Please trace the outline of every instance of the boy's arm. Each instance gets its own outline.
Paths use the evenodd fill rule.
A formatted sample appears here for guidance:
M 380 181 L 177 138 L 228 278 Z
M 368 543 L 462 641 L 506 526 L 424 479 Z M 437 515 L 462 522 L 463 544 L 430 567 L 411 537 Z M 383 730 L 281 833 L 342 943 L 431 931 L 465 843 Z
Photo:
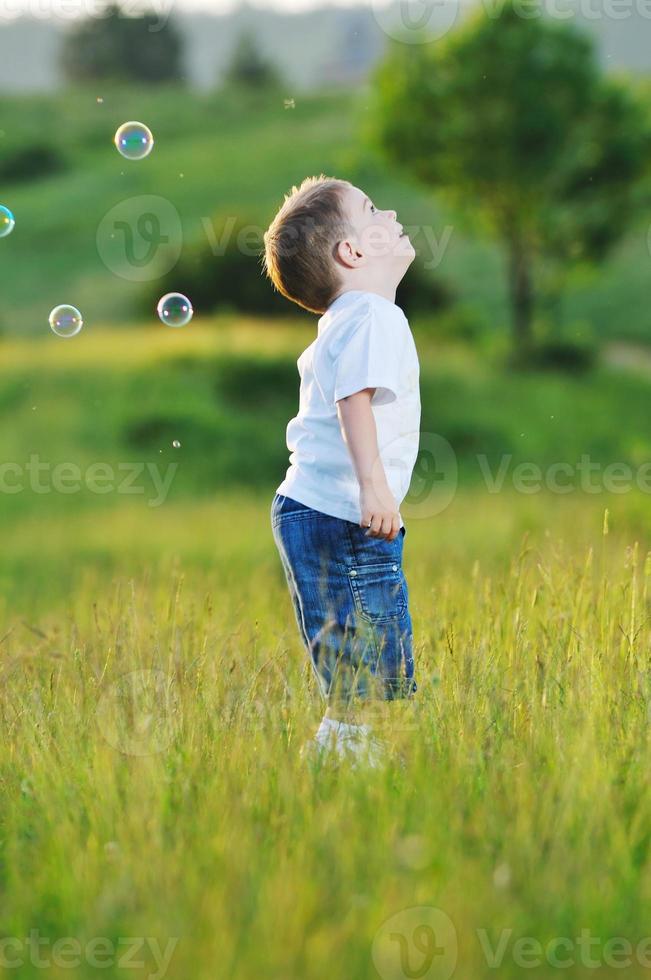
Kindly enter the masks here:
M 361 527 L 369 527 L 366 535 L 394 540 L 401 529 L 397 503 L 389 487 L 377 444 L 377 430 L 371 403 L 375 388 L 367 388 L 336 401 L 341 431 L 350 453 L 360 487 Z

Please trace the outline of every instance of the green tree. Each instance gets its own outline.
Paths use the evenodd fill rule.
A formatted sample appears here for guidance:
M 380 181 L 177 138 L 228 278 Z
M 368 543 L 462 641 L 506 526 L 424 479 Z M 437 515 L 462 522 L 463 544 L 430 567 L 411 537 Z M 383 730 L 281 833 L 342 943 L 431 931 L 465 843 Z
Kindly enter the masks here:
M 252 89 L 259 89 L 280 88 L 283 84 L 283 78 L 277 66 L 263 56 L 259 49 L 255 36 L 250 30 L 244 29 L 239 35 L 234 47 L 232 55 L 223 77 L 223 82 L 227 85 Z
M 445 41 L 414 43 L 393 42 L 385 60 L 375 69 L 375 106 L 367 136 L 389 161 L 430 187 L 443 190 L 470 226 L 482 225 L 501 240 L 507 255 L 508 283 L 516 355 L 526 360 L 533 346 L 533 320 L 542 287 L 533 280 L 538 270 L 558 299 L 569 268 L 578 261 L 601 262 L 624 233 L 639 202 L 639 192 L 650 159 L 651 129 L 645 104 L 621 83 L 604 76 L 599 70 L 591 40 L 570 26 L 545 18 L 537 2 L 532 16 L 525 17 L 507 0 L 499 18 L 481 9 Z
M 182 80 L 182 40 L 175 26 L 168 19 L 162 22 L 153 12 L 131 17 L 124 14 L 118 4 L 110 3 L 100 15 L 84 20 L 66 35 L 61 54 L 61 65 L 67 79 L 74 82 L 92 80 L 156 83 Z

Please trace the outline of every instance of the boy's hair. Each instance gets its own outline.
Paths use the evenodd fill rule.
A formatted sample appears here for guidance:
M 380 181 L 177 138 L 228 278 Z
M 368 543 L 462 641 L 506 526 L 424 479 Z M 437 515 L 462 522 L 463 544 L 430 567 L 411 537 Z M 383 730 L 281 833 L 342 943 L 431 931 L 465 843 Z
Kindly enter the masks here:
M 351 186 L 350 182 L 328 177 L 322 174 L 318 177 L 306 177 L 298 188 L 293 186 L 263 237 L 265 249 L 263 259 L 266 273 L 276 289 L 284 296 L 311 312 L 322 314 L 334 299 L 342 284 L 335 265 L 334 256 L 337 244 L 351 232 L 350 222 L 343 205 L 343 192 Z

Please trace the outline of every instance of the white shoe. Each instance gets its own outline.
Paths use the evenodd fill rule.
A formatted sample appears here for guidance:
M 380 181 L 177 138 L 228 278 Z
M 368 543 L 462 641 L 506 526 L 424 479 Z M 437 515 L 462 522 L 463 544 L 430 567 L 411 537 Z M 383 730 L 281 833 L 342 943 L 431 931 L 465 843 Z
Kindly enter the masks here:
M 305 760 L 322 762 L 326 759 L 335 761 L 344 760 L 356 768 L 362 767 L 379 768 L 386 762 L 387 753 L 385 744 L 371 734 L 369 727 L 364 725 L 349 725 L 324 718 L 315 736 L 304 744 L 300 751 L 300 757 Z
M 378 738 L 367 732 L 358 736 L 344 736 L 341 741 L 339 750 L 342 755 L 348 758 L 353 768 L 366 768 L 379 769 L 386 763 L 388 756 L 386 745 Z

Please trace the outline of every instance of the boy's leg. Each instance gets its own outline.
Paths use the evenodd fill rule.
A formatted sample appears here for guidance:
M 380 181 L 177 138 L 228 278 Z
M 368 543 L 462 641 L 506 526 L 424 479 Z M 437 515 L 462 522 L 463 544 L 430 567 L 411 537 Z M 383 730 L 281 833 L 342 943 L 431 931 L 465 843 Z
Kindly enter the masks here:
M 347 699 L 330 699 L 326 713 L 326 717 L 360 725 L 366 725 L 388 736 L 412 735 L 416 727 L 416 711 L 415 698 L 417 687 L 414 676 L 413 629 L 408 603 L 408 589 L 401 566 L 402 555 L 400 550 L 400 581 L 407 604 L 401 615 L 392 615 L 390 603 L 385 606 L 385 590 L 373 594 L 376 588 L 374 574 L 361 576 L 362 601 L 368 609 L 384 612 L 382 624 L 371 627 L 374 636 L 377 653 L 374 665 L 374 675 L 362 695 Z
M 356 699 L 349 703 L 343 702 L 329 704 L 326 709 L 325 717 L 340 721 L 356 724 L 385 724 L 392 721 L 396 721 L 413 713 L 413 699 L 400 698 L 391 700 L 369 699 Z
M 395 574 L 402 555 L 402 538 L 393 543 L 373 541 L 365 536 L 362 528 L 298 505 L 303 512 L 274 519 L 274 536 L 282 559 L 302 638 L 308 650 L 326 704 L 325 721 L 368 727 L 374 723 L 384 728 L 406 727 L 400 719 L 409 717 L 411 705 L 404 697 L 404 688 L 412 688 L 411 622 L 407 607 L 407 590 L 401 568 L 399 577 Z M 398 582 L 402 591 L 398 601 L 397 594 Z M 351 575 L 358 576 L 352 584 Z
M 367 699 L 355 701 L 349 704 L 329 704 L 324 717 L 334 720 L 360 726 L 366 726 L 383 738 L 399 742 L 405 737 L 412 735 L 416 727 L 416 707 L 414 698 L 399 698 L 391 700 Z
M 326 705 L 334 695 L 335 687 L 345 687 L 347 671 L 343 651 L 356 644 L 356 631 L 349 606 L 347 581 L 342 583 L 336 560 L 342 549 L 341 533 L 344 522 L 299 505 L 300 510 L 309 512 L 296 519 L 292 516 L 294 501 L 277 508 L 275 500 L 272 510 L 272 530 L 290 594 L 301 639 L 309 655 L 320 693 Z

